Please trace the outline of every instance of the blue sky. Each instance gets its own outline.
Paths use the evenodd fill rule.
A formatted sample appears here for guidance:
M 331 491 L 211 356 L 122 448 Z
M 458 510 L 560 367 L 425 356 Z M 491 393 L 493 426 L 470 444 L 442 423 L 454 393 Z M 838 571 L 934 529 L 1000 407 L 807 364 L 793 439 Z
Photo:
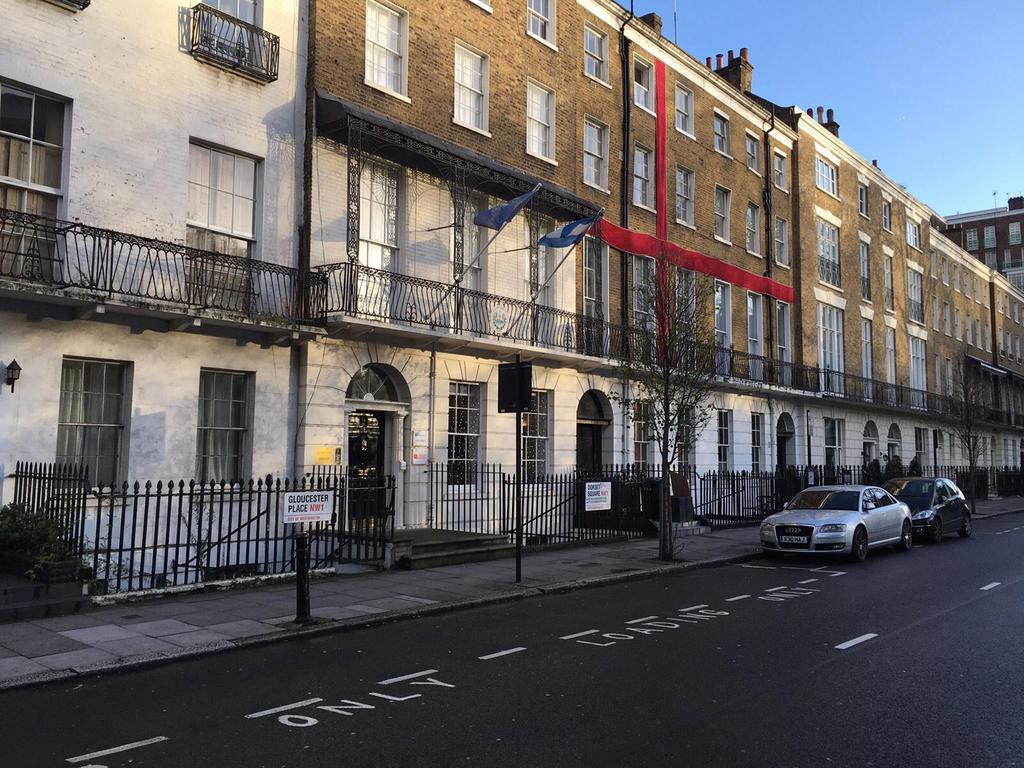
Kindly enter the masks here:
M 748 47 L 754 70 L 754 91 L 780 104 L 833 108 L 844 140 L 867 160 L 877 159 L 882 170 L 941 215 L 993 207 L 992 191 L 997 191 L 996 204 L 1004 207 L 1007 197 L 1024 193 L 1024 0 L 763 0 L 731 0 L 726 3 L 691 0 L 678 0 L 678 45 L 702 61 L 707 56 Z M 663 34 L 673 39 L 673 0 L 636 0 L 636 13 L 657 12 L 663 17 Z

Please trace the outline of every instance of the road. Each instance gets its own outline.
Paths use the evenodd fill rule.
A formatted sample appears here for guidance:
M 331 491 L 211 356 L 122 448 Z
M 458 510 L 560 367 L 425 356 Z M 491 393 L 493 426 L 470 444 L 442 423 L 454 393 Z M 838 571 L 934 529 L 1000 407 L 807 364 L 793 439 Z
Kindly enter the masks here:
M 977 522 L 974 539 L 947 538 L 940 546 L 917 546 L 909 552 L 874 551 L 863 565 L 825 559 L 757 561 L 539 598 L 351 632 L 309 637 L 131 672 L 0 693 L 0 764 L 12 768 L 161 766 L 518 766 L 1024 766 L 1024 578 L 1020 555 L 1024 542 L 1024 514 Z

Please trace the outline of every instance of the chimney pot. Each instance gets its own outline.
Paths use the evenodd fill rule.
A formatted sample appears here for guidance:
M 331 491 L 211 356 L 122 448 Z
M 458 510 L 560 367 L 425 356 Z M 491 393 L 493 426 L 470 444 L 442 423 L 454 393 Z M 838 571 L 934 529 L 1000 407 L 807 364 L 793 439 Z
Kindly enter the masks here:
M 1024 209 L 1024 196 L 1017 196 L 1008 198 L 1007 206 L 1008 210 L 1020 210 Z
M 712 68 L 712 57 L 707 55 L 706 60 L 706 65 L 707 69 L 711 70 Z
M 877 159 L 873 159 L 872 162 L 873 167 L 878 168 L 878 163 Z
M 822 106 L 818 106 L 816 111 L 817 113 L 817 119 L 820 124 L 823 124 L 823 117 L 824 109 Z
M 807 115 L 813 117 L 813 108 L 809 107 L 808 107 L 806 111 Z
M 728 62 L 732 62 L 735 58 L 734 51 L 735 50 L 731 49 L 729 50 L 728 51 Z
M 719 53 L 720 54 L 716 54 L 716 69 L 721 69 L 723 66 L 723 55 Z
M 827 109 L 827 122 L 830 123 L 834 122 L 834 111 L 832 108 L 828 108 L 830 109 Z
M 748 59 L 748 48 L 743 46 L 740 50 L 740 58 L 745 61 L 749 60 Z

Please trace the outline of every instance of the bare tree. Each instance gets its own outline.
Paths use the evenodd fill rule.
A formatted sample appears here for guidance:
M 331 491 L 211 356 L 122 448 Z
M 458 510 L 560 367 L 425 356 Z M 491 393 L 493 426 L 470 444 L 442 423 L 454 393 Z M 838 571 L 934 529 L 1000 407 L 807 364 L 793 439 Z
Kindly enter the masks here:
M 710 310 L 713 289 L 711 280 L 680 269 L 663 260 L 657 263 L 650 259 L 645 269 L 637 270 L 643 277 L 635 287 L 634 321 L 619 352 L 618 372 L 630 385 L 632 407 L 642 412 L 644 426 L 653 437 L 659 452 L 662 470 L 659 536 L 659 558 L 673 560 L 672 529 L 668 471 L 680 456 L 688 456 L 697 435 L 707 423 L 711 413 L 711 397 L 716 371 L 716 357 L 713 316 Z
M 965 345 L 959 356 L 957 368 L 957 380 L 950 409 L 954 419 L 953 431 L 968 460 L 971 509 L 972 517 L 976 510 L 976 472 L 982 445 L 982 432 L 984 421 L 984 409 L 989 397 L 989 389 L 977 364 L 970 361 Z

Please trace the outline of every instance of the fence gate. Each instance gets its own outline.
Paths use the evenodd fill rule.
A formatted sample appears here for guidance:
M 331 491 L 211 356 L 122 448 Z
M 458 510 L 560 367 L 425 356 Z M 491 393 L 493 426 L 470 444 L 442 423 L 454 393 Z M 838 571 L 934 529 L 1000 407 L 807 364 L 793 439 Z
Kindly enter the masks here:
M 39 463 L 17 462 L 14 474 L 14 502 L 57 523 L 60 528 L 67 555 L 71 557 L 81 557 L 84 551 L 86 506 L 90 485 L 87 466 L 68 463 Z

